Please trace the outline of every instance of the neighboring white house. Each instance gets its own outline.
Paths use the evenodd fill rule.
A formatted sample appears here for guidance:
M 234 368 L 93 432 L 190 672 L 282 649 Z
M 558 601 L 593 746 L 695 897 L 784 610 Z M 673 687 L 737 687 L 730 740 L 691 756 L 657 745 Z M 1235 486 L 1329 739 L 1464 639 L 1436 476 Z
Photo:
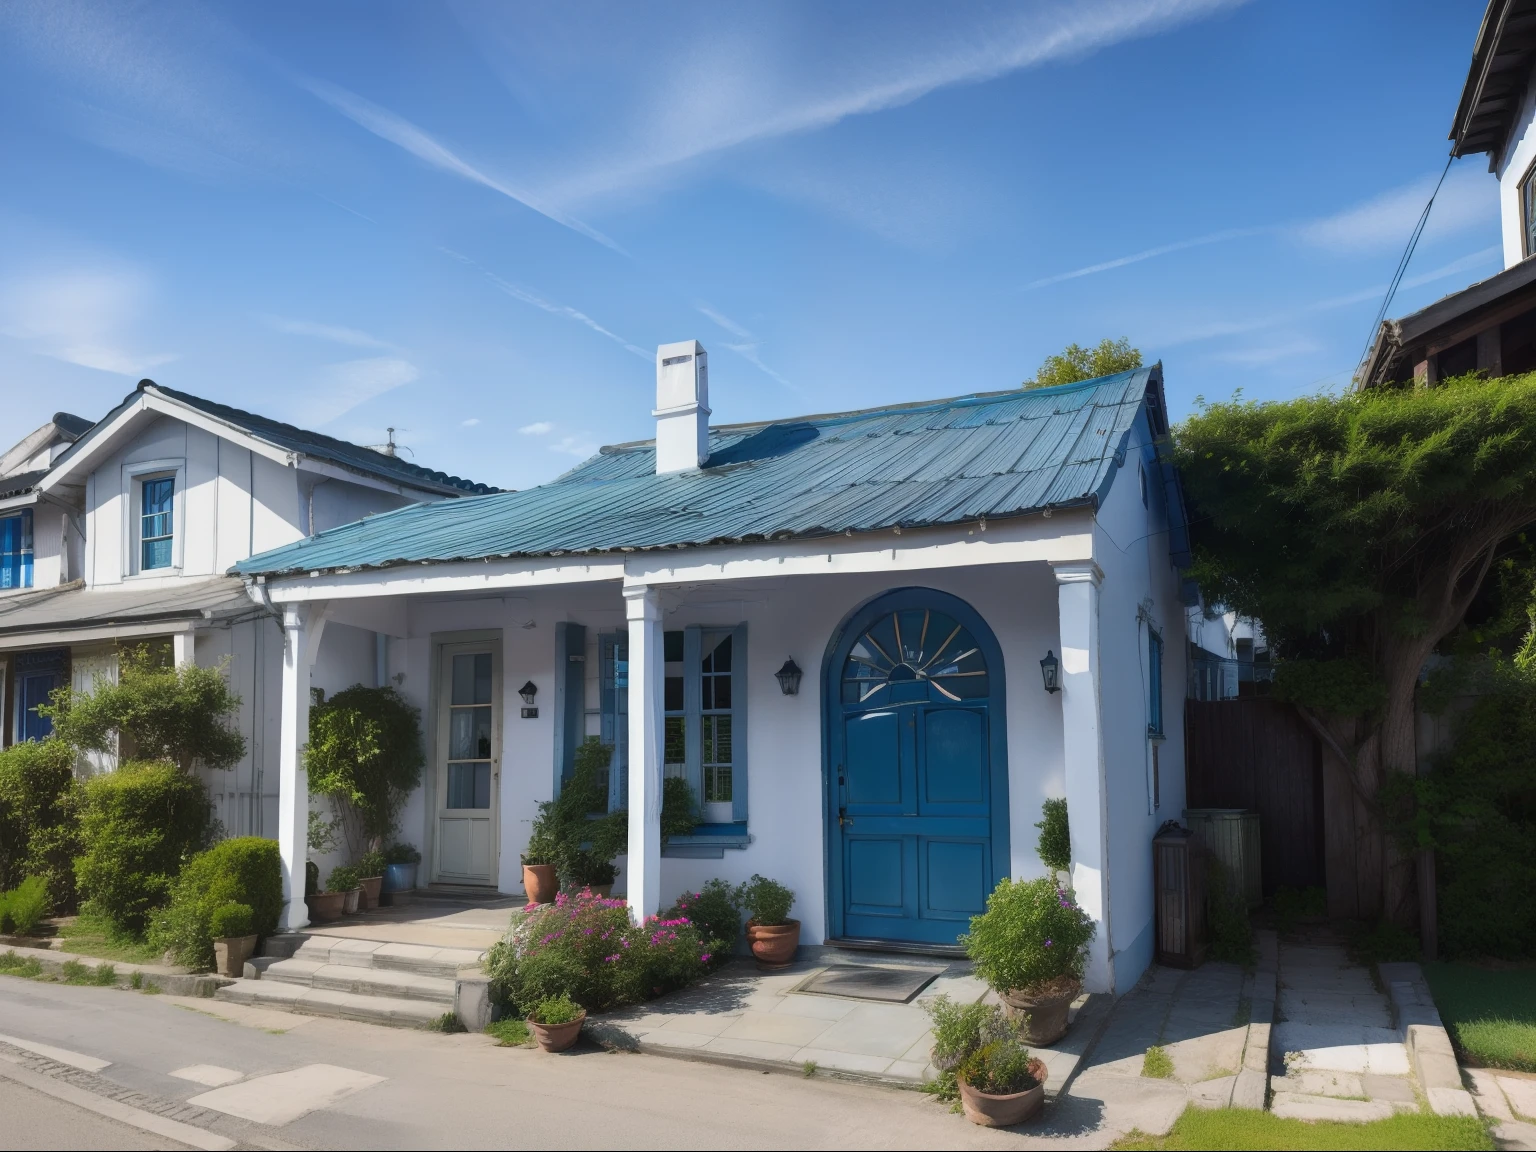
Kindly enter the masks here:
M 657 350 L 657 440 L 609 447 L 556 481 L 534 489 L 409 508 L 331 530 L 238 563 L 255 601 L 281 609 L 288 642 L 282 694 L 282 791 L 278 821 L 291 927 L 304 924 L 305 788 L 300 752 L 307 729 L 313 651 L 341 625 L 391 634 L 388 673 L 427 716 L 429 769 L 405 812 L 402 835 L 423 847 L 425 882 L 521 891 L 520 859 L 538 803 L 554 795 L 582 738 L 596 735 L 615 750 L 609 808 L 628 808 L 631 834 L 619 881 L 637 913 L 650 913 L 711 877 L 771 876 L 793 887 L 804 939 L 952 945 L 1000 878 L 1041 876 L 1036 827 L 1045 798 L 1069 799 L 1075 890 L 1098 924 L 1088 986 L 1125 991 L 1147 967 L 1155 948 L 1151 837 L 1184 807 L 1182 708 L 1187 663 L 1179 566 L 1188 552 L 1178 479 L 1155 445 L 1168 432 L 1160 366 L 1056 388 L 992 393 L 767 423 L 709 428 L 706 352 L 691 340 Z M 701 827 L 661 848 L 658 818 L 663 774 L 686 777 L 700 805 Z
M 115 678 L 121 645 L 170 638 L 177 660 L 211 666 L 227 660 L 229 680 L 243 701 L 236 725 L 248 742 L 245 759 L 231 771 L 204 774 L 218 814 L 228 834 L 275 835 L 282 631 L 272 614 L 254 605 L 227 568 L 254 553 L 290 543 L 322 529 L 414 503 L 492 490 L 393 457 L 146 382 L 96 424 L 61 413 L 0 458 L 0 621 L 0 744 L 46 736 L 51 724 L 35 710 L 61 684 L 85 690 L 97 677 Z M 331 690 L 377 680 L 381 640 L 366 630 L 344 627 L 333 632 L 315 667 L 315 685 Z M 113 765 L 109 756 L 96 758 L 98 769 Z

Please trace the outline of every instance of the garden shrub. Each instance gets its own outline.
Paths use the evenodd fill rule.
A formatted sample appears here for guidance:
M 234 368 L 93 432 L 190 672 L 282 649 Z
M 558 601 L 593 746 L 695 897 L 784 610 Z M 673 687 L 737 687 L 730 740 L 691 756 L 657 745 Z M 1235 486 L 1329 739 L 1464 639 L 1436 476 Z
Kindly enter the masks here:
M 1015 1034 L 996 1039 L 984 1044 L 966 1058 L 957 1070 L 957 1076 L 977 1091 L 985 1094 L 1007 1095 L 1033 1088 L 1038 1082 L 1029 1071 L 1031 1054 Z
M 582 1016 L 583 1008 L 572 1000 L 567 994 L 562 994 L 539 1001 L 530 1009 L 528 1018 L 538 1024 L 546 1026 L 557 1026 L 570 1023 Z
M 364 853 L 356 866 L 358 875 L 363 878 L 369 878 L 382 877 L 386 864 L 385 855 L 383 851 L 375 849 Z
M 354 684 L 311 710 L 305 762 L 311 794 L 330 796 L 337 805 L 352 858 L 357 858 L 368 848 L 374 848 L 395 830 L 398 812 L 406 797 L 419 785 L 424 762 L 419 711 L 391 686 L 372 688 Z
M 514 916 L 507 933 L 488 953 L 484 964 L 496 1001 L 524 1014 L 542 1001 L 565 994 L 588 1011 L 598 1012 L 624 1004 L 637 1003 L 691 983 L 705 973 L 712 958 L 697 928 L 685 917 L 651 917 L 641 925 L 632 925 L 624 901 L 600 898 L 585 890 L 573 896 L 562 891 L 551 904 L 531 905 Z
M 168 903 L 173 881 L 191 856 L 207 847 L 215 827 L 207 792 L 202 783 L 167 761 L 125 763 L 116 771 L 95 777 L 83 784 L 80 829 L 83 852 L 75 861 L 75 874 L 80 897 L 121 929 L 134 934 L 143 933 L 152 912 Z
M 962 939 L 977 975 L 995 989 L 1044 990 L 1045 986 L 1080 981 L 1086 964 L 1088 948 L 1097 928 L 1091 918 L 1076 904 L 1072 891 L 1058 887 L 1053 877 L 1024 881 L 1004 878 L 988 898 L 986 912 L 971 919 L 969 934 Z
M 332 871 L 327 879 L 325 888 L 326 892 L 349 892 L 359 886 L 359 873 L 356 867 L 344 865 L 338 865 Z
M 934 1040 L 929 1057 L 939 1076 L 923 1085 L 923 1090 L 946 1100 L 958 1099 L 957 1070 L 974 1052 L 991 1042 L 1017 1034 L 1017 1028 L 998 1005 L 978 1002 L 966 1004 L 956 1003 L 946 994 L 941 994 L 926 1003 Z
M 794 893 L 784 885 L 755 873 L 749 880 L 738 887 L 734 894 L 736 902 L 749 913 L 750 920 L 760 926 L 779 926 L 790 922 L 789 913 L 793 907 Z
M 1071 849 L 1067 802 L 1064 798 L 1046 799 L 1042 805 L 1042 820 L 1034 826 L 1041 831 L 1037 843 L 1037 853 L 1042 863 L 1055 874 L 1070 872 L 1071 858 Z
M 388 865 L 407 864 L 420 864 L 422 858 L 419 850 L 413 845 L 397 842 L 389 846 L 383 853 L 384 863 Z
M 49 897 L 47 884 L 43 877 L 33 876 L 26 879 L 12 891 L 0 893 L 0 933 L 13 933 L 25 936 L 33 935 L 39 925 L 49 912 Z
M 248 936 L 253 934 L 253 911 L 249 905 L 236 902 L 229 902 L 215 908 L 209 919 L 209 929 L 211 937 L 215 940 Z
M 708 881 L 698 892 L 685 892 L 671 909 L 664 913 L 664 919 L 686 918 L 695 925 L 712 956 L 712 962 L 717 965 L 726 961 L 735 949 L 741 933 L 741 904 L 733 887 L 719 878 Z
M 73 911 L 77 900 L 73 860 L 79 849 L 79 795 L 73 772 L 74 752 L 61 740 L 51 739 L 40 742 L 27 741 L 0 752 L 0 890 L 16 887 L 28 876 L 42 876 L 52 908 L 61 914 Z
M 154 916 L 150 937 L 153 946 L 171 953 L 179 963 L 195 968 L 207 968 L 213 966 L 213 939 L 222 934 L 214 930 L 214 914 L 231 903 L 249 907 L 251 927 L 245 932 L 226 934 L 268 936 L 276 930 L 283 903 L 279 843 L 256 836 L 225 840 L 192 858 L 175 883 L 170 904 Z

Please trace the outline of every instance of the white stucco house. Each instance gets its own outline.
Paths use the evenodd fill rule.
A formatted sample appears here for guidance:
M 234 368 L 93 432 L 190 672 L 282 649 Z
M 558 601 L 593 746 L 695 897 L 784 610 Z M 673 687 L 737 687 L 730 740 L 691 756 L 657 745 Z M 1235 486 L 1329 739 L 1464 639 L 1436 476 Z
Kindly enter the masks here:
M 204 773 L 219 818 L 229 835 L 276 835 L 279 725 L 283 634 L 273 615 L 252 604 L 241 581 L 226 572 L 236 561 L 334 526 L 411 504 L 492 491 L 387 455 L 145 381 L 96 424 L 62 412 L 0 458 L 0 744 L 45 737 L 52 727 L 35 709 L 60 685 L 86 690 L 97 677 L 115 678 L 122 645 L 169 639 L 178 662 L 223 663 L 242 704 L 235 724 L 247 740 L 246 756 L 233 770 Z M 327 690 L 377 681 L 385 639 L 362 628 L 333 629 L 315 664 L 314 685 Z M 110 770 L 115 757 L 100 756 L 81 770 Z
M 650 913 L 713 876 L 738 881 L 760 872 L 793 887 L 804 940 L 951 947 L 1000 877 L 1042 875 L 1034 827 L 1046 797 L 1069 799 L 1076 892 L 1099 925 L 1087 982 L 1097 990 L 1125 990 L 1151 961 L 1155 939 L 1150 838 L 1183 804 L 1182 699 L 1186 677 L 1180 568 L 1187 550 L 1178 480 L 1155 446 L 1168 429 L 1160 366 L 1050 389 L 983 393 L 861 411 L 710 428 L 706 352 L 693 340 L 657 349 L 654 440 L 611 447 L 538 489 L 415 506 L 323 531 L 235 564 L 256 603 L 281 611 L 286 642 L 281 701 L 281 787 L 277 822 L 288 888 L 287 926 L 303 925 L 306 789 L 302 761 L 314 655 L 339 625 L 389 634 L 389 678 L 424 710 L 430 755 L 424 785 L 408 802 L 401 834 L 424 850 L 424 882 L 514 893 L 535 804 L 556 794 L 580 740 L 596 735 L 615 749 L 609 806 L 629 810 L 629 849 L 618 879 L 636 914 Z M 695 834 L 661 845 L 657 822 L 664 774 L 686 777 L 700 806 Z

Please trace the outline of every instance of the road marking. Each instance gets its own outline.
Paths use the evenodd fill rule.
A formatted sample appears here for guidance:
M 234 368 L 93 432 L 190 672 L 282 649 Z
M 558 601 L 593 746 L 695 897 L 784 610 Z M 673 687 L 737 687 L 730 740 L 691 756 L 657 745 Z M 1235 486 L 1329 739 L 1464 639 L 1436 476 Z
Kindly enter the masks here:
M 200 1128 L 141 1110 L 23 1068 L 0 1064 L 0 1076 L 95 1113 L 207 1152 L 227 1152 L 237 1146 L 235 1141 Z
M 244 1074 L 236 1070 L 208 1064 L 197 1064 L 169 1072 L 170 1076 L 194 1082 L 212 1088 L 221 1087 L 241 1080 Z
M 111 1062 L 49 1045 L 0 1034 L 0 1042 L 29 1051 L 60 1063 L 66 1064 L 88 1072 L 97 1072 L 110 1066 Z
M 328 1064 L 312 1064 L 286 1072 L 256 1077 L 239 1084 L 218 1088 L 191 1098 L 187 1103 L 194 1106 L 208 1108 L 266 1125 L 282 1126 L 314 1110 L 333 1104 L 344 1097 L 384 1081 L 384 1077 Z

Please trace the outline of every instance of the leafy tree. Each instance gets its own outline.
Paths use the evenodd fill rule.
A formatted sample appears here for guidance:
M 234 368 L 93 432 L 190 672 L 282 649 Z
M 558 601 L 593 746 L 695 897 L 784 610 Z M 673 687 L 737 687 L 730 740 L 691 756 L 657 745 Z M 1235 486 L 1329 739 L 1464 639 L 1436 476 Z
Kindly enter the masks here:
M 408 794 L 418 786 L 424 761 L 419 714 L 393 687 L 372 688 L 354 684 L 311 710 L 305 762 L 311 794 L 328 795 L 336 804 L 351 855 L 356 860 L 366 848 L 377 848 L 395 829 L 398 812 Z
M 1095 347 L 1087 348 L 1074 343 L 1070 344 L 1059 354 L 1048 356 L 1042 364 L 1034 380 L 1024 382 L 1024 388 L 1038 388 L 1070 383 L 1114 374 L 1137 368 L 1143 364 L 1140 350 L 1130 346 L 1128 339 L 1113 340 L 1106 338 Z
M 245 738 L 228 726 L 228 718 L 237 711 L 241 698 L 230 689 L 223 666 L 208 668 L 187 664 L 172 666 L 165 648 L 146 645 L 122 650 L 119 655 L 119 677 L 116 683 L 98 680 L 89 692 L 77 692 L 64 687 L 54 692 L 50 704 L 39 708 L 40 713 L 52 718 L 55 736 L 77 750 L 101 752 L 117 750 L 140 761 L 168 761 L 189 772 L 195 764 L 214 769 L 230 769 L 245 753 Z
M 1417 678 L 1435 647 L 1458 629 L 1505 542 L 1536 518 L 1536 374 L 1485 381 L 1475 376 L 1454 379 L 1432 389 L 1376 390 L 1275 401 L 1206 404 L 1175 431 L 1175 455 L 1192 509 L 1196 576 L 1207 599 L 1260 619 L 1278 657 L 1275 692 L 1292 702 L 1343 768 L 1357 799 L 1359 888 L 1365 915 L 1384 914 L 1401 924 L 1413 921 L 1413 858 L 1384 836 L 1384 811 L 1376 793 L 1390 776 L 1416 773 L 1414 700 Z
M 79 847 L 79 789 L 73 774 L 74 751 L 55 737 L 41 742 L 24 741 L 0 752 L 0 892 L 17 887 L 28 876 L 40 876 L 46 881 L 48 901 L 56 913 L 73 912 L 76 900 L 73 858 Z

